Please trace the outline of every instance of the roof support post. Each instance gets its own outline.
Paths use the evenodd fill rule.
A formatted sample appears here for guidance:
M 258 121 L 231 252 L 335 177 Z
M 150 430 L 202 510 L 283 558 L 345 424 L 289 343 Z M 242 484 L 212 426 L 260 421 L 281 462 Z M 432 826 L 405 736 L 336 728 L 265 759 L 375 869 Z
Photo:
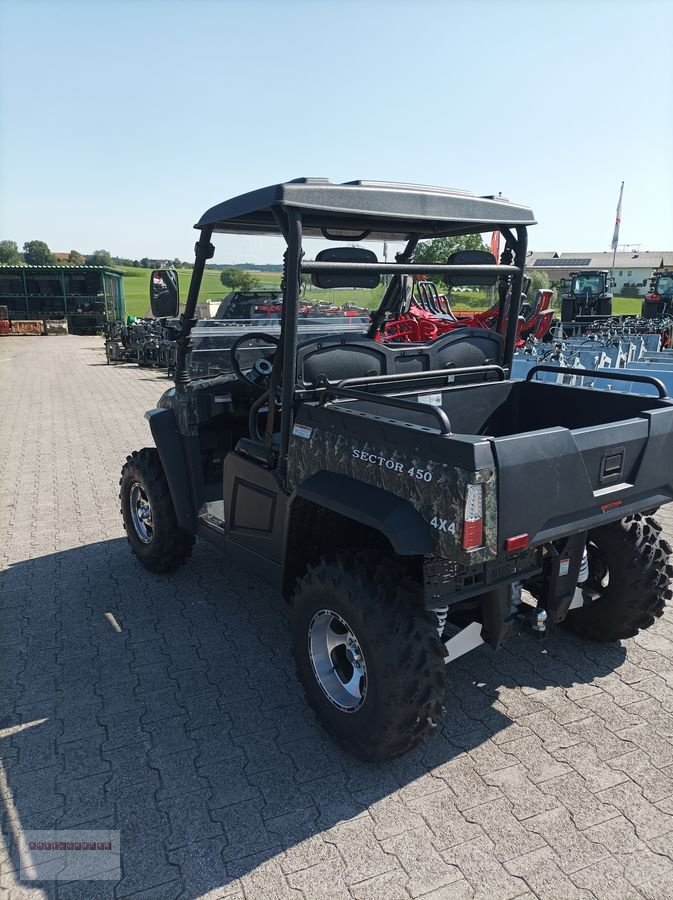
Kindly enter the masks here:
M 527 227 L 516 227 L 517 238 L 516 242 L 514 264 L 519 268 L 512 278 L 510 303 L 505 340 L 503 367 L 511 373 L 512 362 L 518 327 L 518 320 L 527 250 Z
M 278 471 L 281 486 L 286 484 L 289 442 L 293 419 L 293 409 L 296 373 L 297 338 L 298 328 L 298 307 L 300 287 L 300 271 L 302 252 L 302 222 L 300 213 L 290 206 L 287 210 L 288 227 L 287 242 L 288 240 L 285 288 L 282 315 L 282 399 L 279 460 Z M 269 405 L 275 402 L 275 397 L 269 397 Z
M 201 229 L 200 239 L 195 243 L 195 262 L 190 283 L 186 305 L 182 318 L 182 326 L 181 333 L 177 340 L 176 366 L 174 380 L 176 386 L 188 384 L 191 380 L 187 369 L 187 357 L 190 347 L 190 333 L 194 323 L 194 317 L 206 261 L 214 256 L 214 248 L 210 241 L 213 230 L 213 226 L 206 226 Z

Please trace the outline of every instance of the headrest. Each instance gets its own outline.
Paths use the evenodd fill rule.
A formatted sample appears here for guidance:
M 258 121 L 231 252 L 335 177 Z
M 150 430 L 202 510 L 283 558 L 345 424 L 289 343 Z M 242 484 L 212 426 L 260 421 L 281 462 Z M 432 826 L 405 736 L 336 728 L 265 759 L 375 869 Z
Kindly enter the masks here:
M 378 273 L 351 271 L 353 272 L 327 272 L 313 273 L 312 282 L 316 287 L 328 289 L 348 287 L 369 288 L 376 288 L 380 282 L 380 277 Z M 316 262 L 339 262 L 372 263 L 378 262 L 376 254 L 372 251 L 366 249 L 354 247 L 335 247 L 322 250 L 316 255 Z
M 498 262 L 492 253 L 488 251 L 476 250 L 462 250 L 451 254 L 447 260 L 447 265 L 494 265 Z M 497 275 L 490 275 L 486 274 L 476 275 L 454 275 L 447 274 L 444 277 L 445 284 L 453 286 L 458 285 L 492 285 L 496 283 L 497 279 Z

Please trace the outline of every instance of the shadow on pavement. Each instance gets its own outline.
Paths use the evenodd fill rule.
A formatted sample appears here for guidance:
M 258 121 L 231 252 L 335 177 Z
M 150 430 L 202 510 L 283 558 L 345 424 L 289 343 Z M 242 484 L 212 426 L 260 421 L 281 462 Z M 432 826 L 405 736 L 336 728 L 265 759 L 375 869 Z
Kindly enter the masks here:
M 193 898 L 227 885 L 283 852 L 311 854 L 311 837 L 368 809 L 383 829 L 387 821 L 414 816 L 414 801 L 432 792 L 443 828 L 461 809 L 492 798 L 493 790 L 480 776 L 480 753 L 499 754 L 506 741 L 533 742 L 531 753 L 544 764 L 540 740 L 514 720 L 540 710 L 549 688 L 577 688 L 618 667 L 626 655 L 621 645 L 587 645 L 561 634 L 541 645 L 526 637 L 516 638 L 498 653 L 482 647 L 447 668 L 447 712 L 439 732 L 421 749 L 386 764 L 362 764 L 341 751 L 324 735 L 307 706 L 295 677 L 284 601 L 264 584 L 197 543 L 192 561 L 172 577 L 150 575 L 133 559 L 123 538 L 20 562 L 0 574 L 0 759 L 6 782 L 1 824 L 10 848 L 4 870 L 18 869 L 20 830 L 57 828 L 120 829 L 123 878 L 118 882 L 34 882 L 49 896 L 125 896 L 162 884 L 156 896 Z

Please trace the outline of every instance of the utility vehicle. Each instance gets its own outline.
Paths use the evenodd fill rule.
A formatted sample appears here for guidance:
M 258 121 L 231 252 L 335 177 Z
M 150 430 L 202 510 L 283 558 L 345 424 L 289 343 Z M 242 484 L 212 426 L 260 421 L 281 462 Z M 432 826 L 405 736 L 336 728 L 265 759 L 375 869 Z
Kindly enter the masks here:
M 650 281 L 650 290 L 643 300 L 642 316 L 646 318 L 661 318 L 673 314 L 673 270 L 655 272 Z
M 197 534 L 278 587 L 287 598 L 298 674 L 309 702 L 325 728 L 355 754 L 368 759 L 385 759 L 410 749 L 438 724 L 445 700 L 445 664 L 485 642 L 495 649 L 524 628 L 540 636 L 560 621 L 586 638 L 613 642 L 651 626 L 670 594 L 669 550 L 651 513 L 673 498 L 673 402 L 654 378 L 609 372 L 610 382 L 635 378 L 651 386 L 653 397 L 584 389 L 536 380 L 540 365 L 519 383 L 510 378 L 529 228 L 536 222 L 530 209 L 496 197 L 404 184 L 330 181 L 306 178 L 263 188 L 212 207 L 199 220 L 194 267 L 179 340 L 174 384 L 147 415 L 155 445 L 133 453 L 122 469 L 120 497 L 124 524 L 133 553 L 150 571 L 167 572 L 187 561 Z M 281 321 L 199 328 L 192 318 L 214 233 L 282 236 L 285 242 Z M 416 275 L 495 284 L 503 308 L 497 329 L 459 327 L 428 342 L 399 343 L 382 340 L 386 322 L 408 307 Z M 305 273 L 321 288 L 374 287 L 383 273 L 391 277 L 371 322 L 299 320 L 300 282 Z M 437 265 L 412 263 L 419 239 L 488 232 L 500 229 L 506 245 L 498 265 L 489 254 Z M 166 277 L 166 290 L 151 296 L 155 315 L 174 315 L 178 307 L 177 286 Z M 402 242 L 394 263 L 381 263 L 372 250 L 348 245 L 366 241 Z M 303 251 L 306 237 L 331 243 L 310 261 Z
M 610 317 L 612 313 L 612 295 L 609 291 L 610 280 L 608 270 L 590 270 L 571 273 L 569 291 L 562 295 L 562 304 L 561 317 L 563 322 L 568 322 L 593 320 L 602 317 Z

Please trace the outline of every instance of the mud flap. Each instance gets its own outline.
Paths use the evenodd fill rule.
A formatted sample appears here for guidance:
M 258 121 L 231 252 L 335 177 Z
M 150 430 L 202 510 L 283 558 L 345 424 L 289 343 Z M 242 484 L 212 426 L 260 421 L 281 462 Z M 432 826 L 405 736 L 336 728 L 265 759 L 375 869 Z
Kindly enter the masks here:
M 482 638 L 494 649 L 499 649 L 506 640 L 514 633 L 519 630 L 519 624 L 517 619 L 521 590 L 520 582 L 508 583 L 510 584 L 501 585 L 482 595 L 480 599 L 481 617 L 483 624 Z

